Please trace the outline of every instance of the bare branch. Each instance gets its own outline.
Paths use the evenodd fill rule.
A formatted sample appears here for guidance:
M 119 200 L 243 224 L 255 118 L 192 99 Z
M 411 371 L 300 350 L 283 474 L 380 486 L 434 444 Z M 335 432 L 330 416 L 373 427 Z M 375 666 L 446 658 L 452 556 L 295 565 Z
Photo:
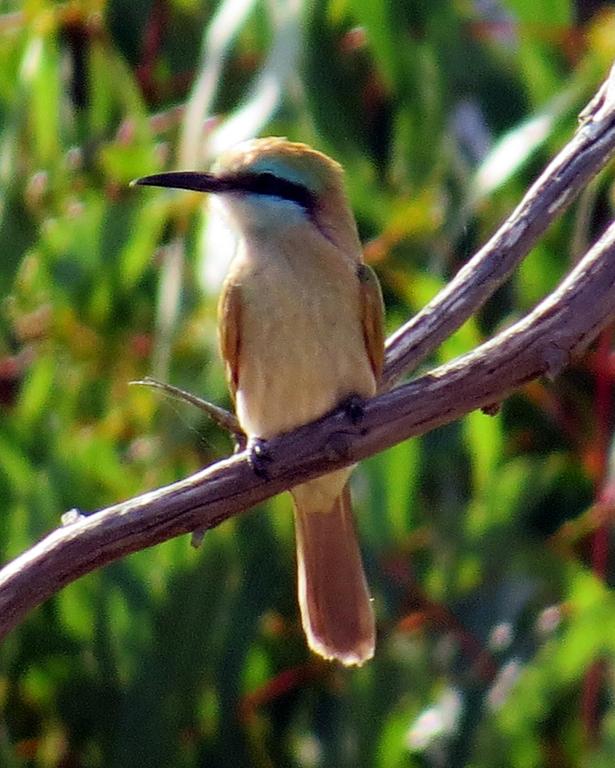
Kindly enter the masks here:
M 195 529 L 207 529 L 273 495 L 319 474 L 354 462 L 408 438 L 454 420 L 473 409 L 495 404 L 520 385 L 540 375 L 554 376 L 596 336 L 600 329 L 615 317 L 615 228 L 613 224 L 562 284 L 527 317 L 470 354 L 368 402 L 360 425 L 350 425 L 342 409 L 310 425 L 268 442 L 269 478 L 255 476 L 245 451 L 205 469 L 188 478 L 85 517 L 74 514 L 69 521 L 0 571 L 0 638 L 36 606 L 76 578 L 125 555 Z M 536 184 L 520 206 L 492 240 L 424 311 L 391 338 L 388 345 L 387 380 L 389 384 L 432 350 L 495 290 L 556 214 L 562 211 L 576 192 L 609 160 L 615 149 L 615 112 L 612 85 L 605 85 L 592 105 L 591 117 Z
M 571 203 L 615 153 L 615 64 L 607 80 L 581 114 L 581 125 L 573 138 L 554 159 L 528 191 L 519 205 L 485 246 L 462 268 L 451 282 L 421 311 L 389 338 L 387 345 L 387 357 L 381 389 L 387 389 L 404 374 L 413 369 L 480 308 L 501 284 L 505 282 L 542 233 Z

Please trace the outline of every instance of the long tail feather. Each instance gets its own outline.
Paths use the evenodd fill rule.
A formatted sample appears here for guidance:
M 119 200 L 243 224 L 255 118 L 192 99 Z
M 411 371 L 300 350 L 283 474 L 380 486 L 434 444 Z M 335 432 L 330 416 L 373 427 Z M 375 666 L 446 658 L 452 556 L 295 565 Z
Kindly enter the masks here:
M 373 656 L 375 643 L 375 626 L 373 610 L 365 577 L 352 514 L 349 488 L 347 484 L 330 511 L 308 511 L 295 504 L 299 600 L 303 625 L 309 645 L 315 652 L 328 659 L 336 659 L 345 665 L 360 665 Z

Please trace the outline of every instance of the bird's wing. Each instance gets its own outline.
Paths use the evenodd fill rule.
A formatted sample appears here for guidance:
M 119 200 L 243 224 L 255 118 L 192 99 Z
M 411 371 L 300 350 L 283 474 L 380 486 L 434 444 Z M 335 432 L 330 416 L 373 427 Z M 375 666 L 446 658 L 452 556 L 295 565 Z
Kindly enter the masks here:
M 240 326 L 241 304 L 241 295 L 240 286 L 229 277 L 224 284 L 218 307 L 218 330 L 220 351 L 225 364 L 227 379 L 231 395 L 234 401 L 238 385 L 239 369 Z
M 379 382 L 382 373 L 384 361 L 384 306 L 381 289 L 375 272 L 366 264 L 360 264 L 357 274 L 359 279 L 361 302 L 361 316 L 365 343 L 376 381 Z

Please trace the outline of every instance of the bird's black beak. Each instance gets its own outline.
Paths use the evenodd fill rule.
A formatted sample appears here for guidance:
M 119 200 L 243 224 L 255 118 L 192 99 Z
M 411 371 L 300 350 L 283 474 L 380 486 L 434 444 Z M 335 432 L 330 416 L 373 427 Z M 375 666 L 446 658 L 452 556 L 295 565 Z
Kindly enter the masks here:
M 136 179 L 131 182 L 131 186 L 153 186 L 188 190 L 206 193 L 217 193 L 228 191 L 229 187 L 228 182 L 222 178 L 210 173 L 186 171 L 181 171 L 177 172 L 169 172 L 156 174 Z

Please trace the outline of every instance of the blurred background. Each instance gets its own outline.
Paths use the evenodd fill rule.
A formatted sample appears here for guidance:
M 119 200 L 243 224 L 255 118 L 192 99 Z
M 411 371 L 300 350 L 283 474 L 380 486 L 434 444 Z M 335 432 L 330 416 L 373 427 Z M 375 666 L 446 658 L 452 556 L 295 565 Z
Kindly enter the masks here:
M 226 265 L 227 233 L 214 226 L 199 195 L 128 189 L 130 179 L 164 169 L 205 167 L 223 148 L 252 135 L 283 135 L 312 144 L 342 161 L 366 254 L 384 286 L 389 332 L 426 304 L 509 214 L 531 181 L 574 132 L 578 114 L 605 77 L 615 55 L 615 7 L 595 0 L 268 0 L 72 0 L 0 1 L 0 559 L 8 562 L 60 523 L 60 515 L 73 506 L 87 513 L 182 477 L 230 453 L 230 439 L 194 409 L 128 383 L 149 374 L 229 406 L 216 340 L 216 297 Z M 362 463 L 353 478 L 359 529 L 378 617 L 377 658 L 360 670 L 344 670 L 309 656 L 297 615 L 291 501 L 282 496 L 209 532 L 198 551 L 184 537 L 127 558 L 75 582 L 30 615 L 0 646 L 0 765 L 9 768 L 79 768 L 240 766 L 321 768 L 612 766 L 615 762 L 615 605 L 609 519 L 613 511 L 615 454 L 611 455 L 615 368 L 610 329 L 585 356 L 554 382 L 535 381 L 509 399 L 495 417 L 477 413 Z M 613 168 L 602 173 L 537 245 L 508 283 L 428 361 L 432 365 L 465 352 L 527 312 L 554 287 L 614 215 Z

